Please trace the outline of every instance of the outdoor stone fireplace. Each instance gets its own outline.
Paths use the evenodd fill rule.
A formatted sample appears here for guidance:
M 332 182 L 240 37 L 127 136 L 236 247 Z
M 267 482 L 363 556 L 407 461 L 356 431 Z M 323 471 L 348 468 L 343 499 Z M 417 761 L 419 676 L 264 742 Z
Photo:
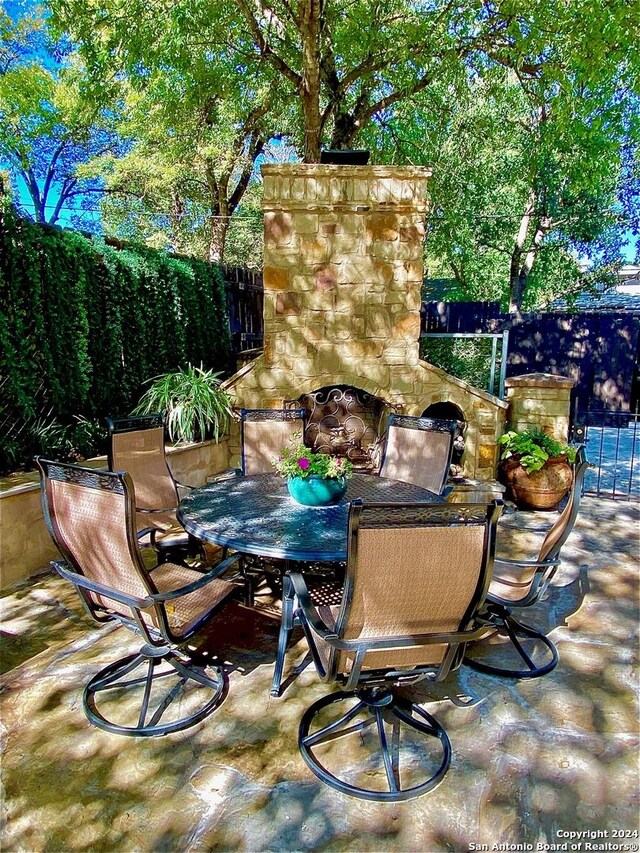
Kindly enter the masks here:
M 418 416 L 435 404 L 450 404 L 464 423 L 464 451 L 460 463 L 467 477 L 485 480 L 494 479 L 497 457 L 496 440 L 503 431 L 507 404 L 419 359 L 421 286 L 423 277 L 422 249 L 430 169 L 414 167 L 339 166 L 322 164 L 274 164 L 261 167 L 264 180 L 264 353 L 224 383 L 238 408 L 279 408 L 327 388 L 347 387 L 382 401 L 383 417 L 390 410 Z M 239 432 L 230 436 L 231 453 L 239 459 Z
M 395 408 L 386 401 L 353 386 L 330 386 L 301 396 L 291 403 L 295 406 L 303 408 L 307 411 L 305 441 L 314 451 L 344 456 L 349 459 L 357 470 L 369 471 L 378 469 L 380 460 L 380 437 L 383 433 L 386 415 Z

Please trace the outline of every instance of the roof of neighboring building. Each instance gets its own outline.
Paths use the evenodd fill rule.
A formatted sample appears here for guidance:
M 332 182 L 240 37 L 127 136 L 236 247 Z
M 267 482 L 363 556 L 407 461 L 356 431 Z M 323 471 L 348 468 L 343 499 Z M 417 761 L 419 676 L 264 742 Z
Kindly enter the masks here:
M 640 311 L 640 265 L 627 264 L 618 271 L 618 284 L 606 288 L 602 285 L 590 290 L 579 293 L 570 304 L 572 311 Z M 425 278 L 422 291 L 423 300 L 427 302 L 447 302 L 470 301 L 456 298 L 456 279 L 438 278 Z M 569 302 L 563 298 L 558 298 L 549 303 L 542 311 L 563 311 L 569 308 Z
M 456 283 L 455 279 L 449 278 L 425 278 L 423 282 L 422 293 L 424 301 L 434 302 L 445 301 L 443 302 L 451 301 L 454 296 L 456 287 Z
M 572 304 L 573 309 L 583 311 L 600 311 L 604 310 L 633 311 L 640 311 L 640 277 L 625 280 L 610 288 L 603 288 L 595 292 L 588 291 L 578 294 Z M 563 299 L 557 299 L 550 303 L 548 309 L 556 311 L 566 309 L 567 301 Z

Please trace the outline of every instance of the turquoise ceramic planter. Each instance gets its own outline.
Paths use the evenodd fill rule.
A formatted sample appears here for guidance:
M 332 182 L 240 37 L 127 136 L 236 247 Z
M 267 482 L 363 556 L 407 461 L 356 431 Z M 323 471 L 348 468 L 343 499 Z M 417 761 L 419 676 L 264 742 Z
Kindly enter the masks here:
M 293 499 L 304 506 L 324 506 L 338 502 L 345 494 L 347 487 L 347 479 L 325 479 L 314 473 L 305 478 L 299 477 L 290 478 L 287 482 L 288 490 Z

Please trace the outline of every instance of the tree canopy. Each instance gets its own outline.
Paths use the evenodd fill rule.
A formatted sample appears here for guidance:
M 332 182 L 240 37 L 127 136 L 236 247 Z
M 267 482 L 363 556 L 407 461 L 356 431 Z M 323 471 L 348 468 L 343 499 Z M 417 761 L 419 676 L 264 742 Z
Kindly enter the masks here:
M 639 62 L 635 42 L 640 23 L 640 9 L 624 0 L 592 0 L 453 3 L 441 0 L 205 0 L 49 0 L 58 35 L 68 34 L 81 55 L 79 86 L 87 103 L 106 109 L 127 146 L 126 153 L 108 151 L 75 173 L 106 182 L 105 222 L 154 242 L 214 259 L 223 258 L 228 226 L 255 190 L 258 163 L 271 139 L 290 141 L 306 161 L 318 161 L 322 147 L 370 146 L 377 162 L 414 162 L 434 167 L 428 247 L 431 268 L 454 277 L 465 294 L 501 297 L 516 311 L 555 288 L 565 290 L 578 280 L 577 256 L 588 256 L 605 276 L 619 263 L 624 231 L 637 228 Z
M 27 212 L 37 222 L 56 223 L 66 205 L 95 207 L 97 197 L 103 194 L 103 184 L 99 178 L 84 176 L 79 167 L 94 157 L 108 150 L 117 151 L 117 140 L 105 125 L 96 109 L 90 107 L 80 93 L 80 83 L 83 78 L 82 69 L 72 61 L 65 61 L 66 45 L 62 42 L 53 43 L 50 39 L 45 24 L 37 9 L 16 21 L 0 8 L 0 30 L 2 34 L 2 46 L 0 50 L 0 157 L 10 169 L 13 179 L 23 184 L 32 202 Z M 83 217 L 81 213 L 76 219 L 77 225 L 88 228 L 92 217 Z

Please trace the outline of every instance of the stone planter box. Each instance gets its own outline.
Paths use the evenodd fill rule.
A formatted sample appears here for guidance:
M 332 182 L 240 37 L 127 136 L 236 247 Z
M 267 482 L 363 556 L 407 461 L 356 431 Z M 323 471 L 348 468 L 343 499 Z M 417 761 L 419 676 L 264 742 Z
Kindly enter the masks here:
M 32 472 L 0 479 L 0 588 L 4 588 L 16 582 L 48 569 L 49 561 L 59 557 L 59 553 L 51 541 L 43 518 L 40 499 L 39 474 Z M 218 445 L 211 441 L 167 448 L 167 457 L 174 476 L 180 482 L 195 486 L 204 485 L 208 476 L 224 470 L 228 467 L 228 444 L 226 436 Z M 99 457 L 83 463 L 88 466 L 107 469 L 106 457 Z

